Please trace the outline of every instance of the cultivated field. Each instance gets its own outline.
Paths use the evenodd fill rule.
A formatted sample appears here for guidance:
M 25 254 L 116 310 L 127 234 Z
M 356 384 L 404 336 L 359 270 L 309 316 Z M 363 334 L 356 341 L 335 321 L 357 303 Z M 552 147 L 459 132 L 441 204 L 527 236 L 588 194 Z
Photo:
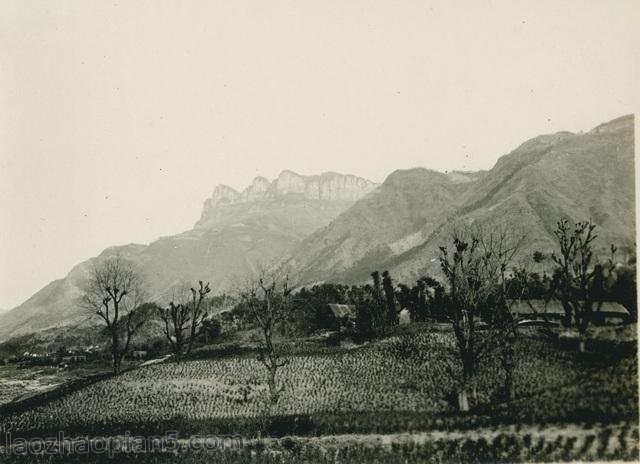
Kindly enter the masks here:
M 238 433 L 251 438 L 264 431 L 271 436 L 297 435 L 394 434 L 380 451 L 395 446 L 409 462 L 420 462 L 419 456 L 446 454 L 452 459 L 466 455 L 490 456 L 500 451 L 506 460 L 617 456 L 623 458 L 637 455 L 637 361 L 635 356 L 612 355 L 561 350 L 549 340 L 529 335 L 518 343 L 515 379 L 516 399 L 509 405 L 492 398 L 502 376 L 498 366 L 488 366 L 479 377 L 470 414 L 458 415 L 447 397 L 455 388 L 458 367 L 451 333 L 429 332 L 397 336 L 353 349 L 335 348 L 319 354 L 292 354 L 289 364 L 278 374 L 284 394 L 267 419 L 265 413 L 264 367 L 250 355 L 239 358 L 205 359 L 155 365 L 129 371 L 116 378 L 106 379 L 26 411 L 13 413 L 2 418 L 2 426 L 11 427 L 14 436 L 55 436 L 60 429 L 67 435 L 161 434 L 168 430 L 178 430 L 181 436 Z M 376 446 L 362 443 L 356 446 L 334 447 L 331 455 L 347 462 L 350 456 L 363 463 Z M 297 437 L 290 445 L 294 450 L 323 453 L 327 445 Z M 399 432 L 432 432 L 421 439 L 394 438 Z M 250 462 L 260 450 L 250 447 L 254 454 L 234 454 L 234 462 Z M 294 457 L 290 448 L 270 457 L 277 461 Z

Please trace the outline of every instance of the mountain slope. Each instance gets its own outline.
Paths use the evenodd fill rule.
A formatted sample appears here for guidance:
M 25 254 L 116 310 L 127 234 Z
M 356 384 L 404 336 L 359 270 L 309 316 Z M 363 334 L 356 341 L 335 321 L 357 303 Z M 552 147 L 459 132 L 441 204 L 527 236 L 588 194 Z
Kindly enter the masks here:
M 371 194 L 362 199 L 327 226 L 303 241 L 294 253 L 291 262 L 307 282 L 330 280 L 351 283 L 365 281 L 373 269 L 389 269 L 397 279 L 408 281 L 425 274 L 439 275 L 438 247 L 450 243 L 449 232 L 455 224 L 476 222 L 489 229 L 502 228 L 527 235 L 518 259 L 523 259 L 534 250 L 549 251 L 555 247 L 553 232 L 557 220 L 562 216 L 577 220 L 592 218 L 599 227 L 598 247 L 604 250 L 611 242 L 626 248 L 633 246 L 635 235 L 634 141 L 633 116 L 624 116 L 580 135 L 565 132 L 537 137 L 526 142 L 509 154 L 500 158 L 494 168 L 461 185 L 450 183 L 457 177 L 433 174 L 419 170 L 394 172 L 375 193 L 384 198 L 377 209 Z
M 63 325 L 87 323 L 93 319 L 78 304 L 82 286 L 92 265 L 110 256 L 120 255 L 133 261 L 147 282 L 152 297 L 161 299 L 170 293 L 172 287 L 182 282 L 210 281 L 214 291 L 229 291 L 242 282 L 244 277 L 255 272 L 258 266 L 280 260 L 303 238 L 328 223 L 360 198 L 376 188 L 376 184 L 356 176 L 327 173 L 317 176 L 302 176 L 286 170 L 273 182 L 257 177 L 250 186 L 241 193 L 227 186 L 216 186 L 212 196 L 205 203 L 201 217 L 193 229 L 174 236 L 164 237 L 148 245 L 131 245 L 109 248 L 98 256 L 78 265 L 64 278 L 52 282 L 20 306 L 0 315 L 0 340 L 16 335 Z
M 475 179 L 458 173 L 449 175 L 421 168 L 393 172 L 380 187 L 359 201 L 352 207 L 329 224 L 308 237 L 298 245 L 289 263 L 303 281 L 324 280 L 340 276 L 347 272 L 361 269 L 367 275 L 369 266 L 403 252 L 423 242 L 441 222 L 454 212 L 459 205 L 465 191 L 473 185 Z

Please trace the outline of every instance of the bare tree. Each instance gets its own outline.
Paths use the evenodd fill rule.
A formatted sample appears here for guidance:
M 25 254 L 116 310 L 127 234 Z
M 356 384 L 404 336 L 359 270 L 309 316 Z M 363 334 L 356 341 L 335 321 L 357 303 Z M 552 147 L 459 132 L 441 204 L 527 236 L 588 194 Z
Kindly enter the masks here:
M 513 326 L 513 321 L 504 297 L 504 283 L 508 266 L 520 247 L 521 240 L 512 240 L 506 231 L 486 233 L 479 227 L 469 228 L 455 229 L 452 234 L 453 248 L 452 254 L 447 247 L 440 247 L 440 264 L 449 287 L 447 306 L 447 314 L 456 338 L 458 351 L 462 366 L 462 384 L 458 396 L 458 406 L 461 411 L 469 411 L 468 389 L 476 373 L 478 363 L 495 345 L 496 335 L 504 334 L 504 341 L 511 341 L 511 337 L 506 335 Z M 479 337 L 478 324 L 482 316 L 492 329 L 494 336 Z M 512 342 L 505 354 L 512 352 Z
M 172 299 L 167 307 L 158 309 L 159 316 L 163 323 L 163 332 L 169 344 L 172 353 L 179 359 L 184 352 L 185 341 L 190 318 L 188 305 L 184 304 L 184 288 L 174 289 Z
M 597 236 L 595 232 L 596 226 L 591 220 L 579 222 L 572 227 L 567 219 L 563 218 L 557 223 L 557 227 L 554 232 L 559 244 L 559 253 L 552 253 L 551 257 L 556 266 L 554 274 L 554 290 L 564 309 L 565 313 L 564 322 L 566 326 L 576 326 L 580 335 L 580 350 L 584 352 L 584 345 L 587 328 L 592 321 L 594 313 L 594 303 L 596 306 L 596 312 L 600 310 L 607 274 L 611 274 L 615 266 L 614 261 L 616 247 L 612 244 L 610 250 L 611 255 L 606 264 L 598 263 L 594 255 L 593 243 Z
M 99 316 L 105 324 L 111 340 L 111 352 L 113 369 L 115 374 L 119 374 L 122 360 L 128 351 L 133 337 L 148 318 L 148 314 L 141 306 L 144 300 L 144 293 L 142 281 L 134 269 L 132 263 L 119 257 L 113 257 L 94 265 L 85 284 L 82 303 L 85 308 Z
M 282 359 L 273 339 L 275 327 L 286 320 L 289 308 L 289 298 L 291 291 L 289 287 L 288 275 L 282 275 L 276 271 L 272 272 L 261 271 L 259 277 L 254 281 L 248 283 L 240 293 L 241 301 L 249 310 L 253 319 L 261 329 L 263 337 L 259 352 L 258 359 L 267 369 L 270 405 L 276 405 L 279 399 L 281 390 L 277 388 L 276 377 L 278 369 L 286 365 L 289 361 Z
M 190 354 L 192 350 L 194 341 L 200 333 L 204 321 L 208 315 L 208 307 L 205 303 L 206 295 L 210 293 L 211 291 L 209 283 L 203 284 L 203 281 L 198 281 L 198 288 L 190 288 L 191 294 L 191 300 L 189 304 L 191 311 L 189 333 L 189 339 L 187 347 L 187 354 Z
M 179 360 L 183 354 L 190 354 L 195 340 L 200 333 L 204 321 L 208 315 L 207 306 L 205 301 L 206 295 L 210 293 L 210 284 L 200 281 L 197 289 L 192 287 L 188 290 L 183 287 L 173 291 L 173 297 L 168 306 L 159 310 L 159 315 L 163 323 L 163 332 L 168 341 L 172 351 Z

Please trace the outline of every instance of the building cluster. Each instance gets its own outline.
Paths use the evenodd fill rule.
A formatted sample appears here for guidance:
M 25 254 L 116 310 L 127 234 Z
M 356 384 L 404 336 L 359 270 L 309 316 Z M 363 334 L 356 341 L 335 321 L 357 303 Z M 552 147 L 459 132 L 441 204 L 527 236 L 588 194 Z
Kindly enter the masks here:
M 55 366 L 63 368 L 75 364 L 82 363 L 100 358 L 101 354 L 101 349 L 98 345 L 82 346 L 78 346 L 60 349 L 54 352 L 34 352 L 26 351 L 19 355 L 10 356 L 3 360 L 4 364 L 13 364 L 19 367 L 42 366 Z

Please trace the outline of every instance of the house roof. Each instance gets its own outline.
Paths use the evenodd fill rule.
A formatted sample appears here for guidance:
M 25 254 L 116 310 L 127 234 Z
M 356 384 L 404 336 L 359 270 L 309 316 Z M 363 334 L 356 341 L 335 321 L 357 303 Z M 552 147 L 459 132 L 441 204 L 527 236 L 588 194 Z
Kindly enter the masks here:
M 554 300 L 547 302 L 543 300 L 508 300 L 509 307 L 512 314 L 523 315 L 530 315 L 535 313 L 553 315 L 564 315 L 564 309 L 560 301 Z M 611 315 L 628 316 L 630 312 L 623 306 L 616 302 L 602 302 L 599 313 Z M 597 313 L 598 303 L 595 303 L 593 309 Z
M 564 309 L 559 301 L 553 300 L 546 302 L 543 300 L 508 300 L 507 303 L 512 314 L 523 315 L 530 315 L 535 313 L 553 315 L 564 315 Z
M 617 314 L 626 316 L 630 314 L 628 310 L 622 305 L 616 302 L 603 302 L 602 306 L 599 311 L 603 313 L 613 314 Z
M 336 318 L 353 317 L 355 316 L 355 305 L 337 304 L 328 304 L 329 307 L 333 314 Z

